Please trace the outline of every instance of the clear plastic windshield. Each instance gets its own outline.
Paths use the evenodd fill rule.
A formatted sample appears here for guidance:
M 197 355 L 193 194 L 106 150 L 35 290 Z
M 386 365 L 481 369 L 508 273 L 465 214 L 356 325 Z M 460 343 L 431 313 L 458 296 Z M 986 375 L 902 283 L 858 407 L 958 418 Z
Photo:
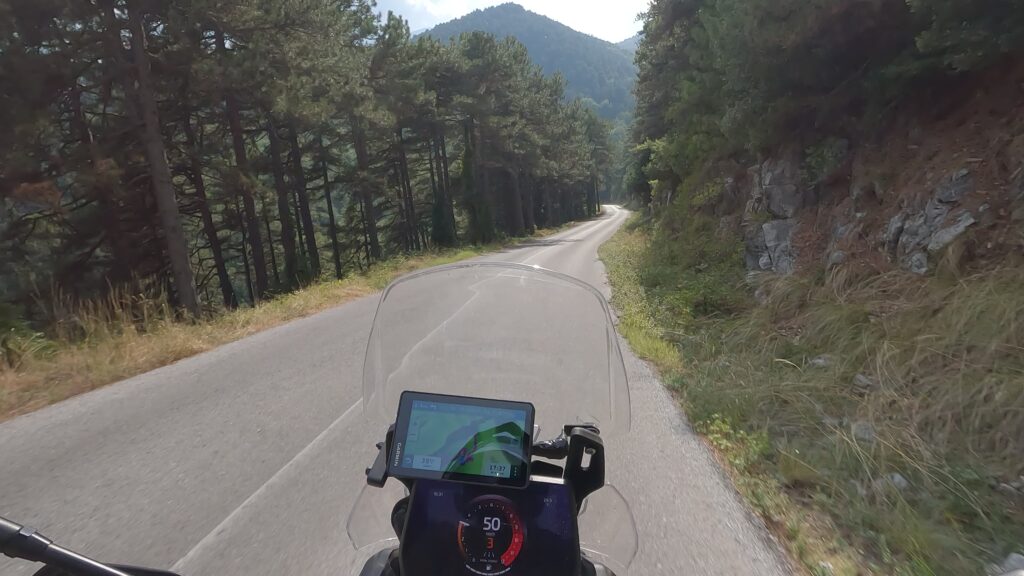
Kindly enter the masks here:
M 365 413 L 386 422 L 395 418 L 402 392 L 408 390 L 534 403 L 541 438 L 555 436 L 564 424 L 597 423 L 605 439 L 630 429 L 629 395 L 623 364 L 609 310 L 603 296 L 590 286 L 571 277 L 528 266 L 499 263 L 473 263 L 434 269 L 402 278 L 385 290 L 375 318 L 364 365 L 363 406 Z
M 603 296 L 591 286 L 567 276 L 533 267 L 500 263 L 472 263 L 433 269 L 399 279 L 384 292 L 374 321 L 364 366 L 363 409 L 370 426 L 394 422 L 402 392 L 408 390 L 533 403 L 540 439 L 555 437 L 565 424 L 590 423 L 598 424 L 606 441 L 630 429 L 630 401 L 625 372 L 609 308 Z M 637 550 L 637 535 L 630 507 L 615 488 L 608 486 L 589 497 L 580 518 L 580 540 L 584 555 L 613 569 L 616 576 L 625 576 Z M 352 574 L 380 574 L 379 565 L 398 542 L 390 522 L 391 507 L 406 494 L 403 486 L 392 479 L 384 489 L 364 487 L 357 498 L 347 522 L 347 533 L 356 554 Z

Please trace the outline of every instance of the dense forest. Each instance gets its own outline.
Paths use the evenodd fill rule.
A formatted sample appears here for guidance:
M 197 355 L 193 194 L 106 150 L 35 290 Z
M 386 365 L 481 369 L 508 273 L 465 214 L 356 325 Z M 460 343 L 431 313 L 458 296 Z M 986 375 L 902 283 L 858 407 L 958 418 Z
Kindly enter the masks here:
M 111 294 L 164 294 L 186 315 L 197 316 L 263 301 L 323 278 L 340 278 L 390 256 L 464 243 L 486 243 L 595 214 L 608 154 L 609 126 L 578 100 L 566 100 L 563 79 L 546 76 L 518 41 L 469 32 L 444 43 L 427 36 L 414 39 L 401 17 L 374 15 L 372 0 L 91 0 L 4 0 L 0 2 L 0 116 L 5 129 L 0 137 L 0 321 L 4 330 L 26 324 L 44 328 L 55 321 L 56 308 L 102 299 Z
M 881 0 L 867 1 L 827 0 L 655 0 L 646 14 L 643 36 L 637 55 L 639 74 L 634 142 L 638 146 L 629 185 L 633 194 L 645 201 L 694 192 L 681 184 L 722 158 L 739 158 L 746 162 L 777 146 L 797 139 L 810 143 L 827 136 L 852 133 L 867 120 L 879 120 L 898 97 L 933 80 L 985 68 L 1018 49 L 1024 41 L 1024 5 L 1013 0 Z
M 630 55 L 615 45 L 574 30 L 560 23 L 529 11 L 513 2 L 482 10 L 477 10 L 460 18 L 434 28 L 424 33 L 444 41 L 474 31 L 486 32 L 501 38 L 508 36 L 514 37 L 527 48 L 532 59 L 549 74 L 559 73 L 565 78 L 567 97 L 583 99 L 605 119 L 612 120 L 631 114 L 634 106 L 633 89 L 636 77 L 636 68 Z

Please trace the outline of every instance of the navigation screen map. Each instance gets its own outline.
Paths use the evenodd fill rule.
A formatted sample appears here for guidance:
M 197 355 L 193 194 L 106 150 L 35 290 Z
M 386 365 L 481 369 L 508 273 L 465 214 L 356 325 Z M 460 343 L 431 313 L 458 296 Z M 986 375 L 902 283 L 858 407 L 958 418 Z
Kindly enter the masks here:
M 523 446 L 528 417 L 527 411 L 497 407 L 462 404 L 417 399 L 412 402 L 401 467 L 420 471 L 504 479 L 516 482 L 523 480 L 520 476 L 525 474 L 524 459 L 526 453 Z

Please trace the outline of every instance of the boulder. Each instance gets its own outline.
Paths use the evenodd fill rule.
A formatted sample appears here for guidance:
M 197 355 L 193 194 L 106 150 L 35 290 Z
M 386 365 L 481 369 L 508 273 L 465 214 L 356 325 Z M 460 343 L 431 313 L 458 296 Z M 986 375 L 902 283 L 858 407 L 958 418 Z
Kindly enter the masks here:
M 969 212 L 962 212 L 952 224 L 939 230 L 933 234 L 927 246 L 928 252 L 934 255 L 942 251 L 977 222 Z
M 883 248 L 890 257 L 894 257 L 901 267 L 915 274 L 923 275 L 929 272 L 929 254 L 936 255 L 978 222 L 972 214 L 960 211 L 949 225 L 952 209 L 975 189 L 975 180 L 969 169 L 963 168 L 944 179 L 935 189 L 922 210 L 915 213 L 900 212 L 891 219 L 882 237 Z
M 934 198 L 940 202 L 948 204 L 954 204 L 958 203 L 968 194 L 974 190 L 974 179 L 969 169 L 963 168 L 948 177 L 935 188 Z
M 792 273 L 795 269 L 796 255 L 791 244 L 792 235 L 797 223 L 793 218 L 783 220 L 777 220 L 763 224 L 764 239 L 771 266 L 771 270 L 777 273 L 787 275 Z
M 924 211 L 925 219 L 925 225 L 928 231 L 933 231 L 941 226 L 945 221 L 951 209 L 950 205 L 941 202 L 932 197 L 927 204 Z
M 897 253 L 897 248 L 903 232 L 908 215 L 902 211 L 891 218 L 883 235 L 883 246 L 886 252 L 891 257 L 895 257 Z
M 906 260 L 904 268 L 912 273 L 923 276 L 927 274 L 929 270 L 929 262 L 927 252 L 919 251 L 910 255 Z
M 827 262 L 827 269 L 833 269 L 838 267 L 845 263 L 848 259 L 847 253 L 841 250 L 835 250 L 828 255 Z
M 799 161 L 789 157 L 778 159 L 770 159 L 762 164 L 761 169 L 759 186 L 769 213 L 777 218 L 786 219 L 792 218 L 804 204 L 804 196 L 801 187 Z
M 878 389 L 878 384 L 872 378 L 862 373 L 855 376 L 852 383 L 856 391 L 863 394 L 867 394 Z
M 925 248 L 929 243 L 935 231 L 929 224 L 925 211 L 912 216 L 906 220 L 897 247 L 897 261 L 901 267 L 915 274 L 924 275 L 929 271 L 929 259 Z
M 901 265 L 905 265 L 907 258 L 926 244 L 931 235 L 924 212 L 920 212 L 909 217 L 904 221 L 902 230 L 897 245 L 897 253 L 898 259 Z

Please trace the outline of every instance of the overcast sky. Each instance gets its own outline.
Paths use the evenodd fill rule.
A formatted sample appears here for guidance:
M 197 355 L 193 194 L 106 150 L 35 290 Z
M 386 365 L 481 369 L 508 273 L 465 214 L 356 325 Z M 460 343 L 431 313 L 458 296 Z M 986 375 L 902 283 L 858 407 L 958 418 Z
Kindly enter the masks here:
M 649 0 L 517 0 L 517 3 L 529 10 L 549 17 L 574 29 L 611 42 L 619 42 L 631 37 L 641 30 L 641 25 L 636 19 L 637 15 L 646 10 Z M 410 23 L 410 28 L 414 31 L 432 27 L 437 24 L 457 18 L 475 10 L 504 3 L 508 0 L 377 0 L 378 10 L 385 14 L 389 9 L 405 17 Z

